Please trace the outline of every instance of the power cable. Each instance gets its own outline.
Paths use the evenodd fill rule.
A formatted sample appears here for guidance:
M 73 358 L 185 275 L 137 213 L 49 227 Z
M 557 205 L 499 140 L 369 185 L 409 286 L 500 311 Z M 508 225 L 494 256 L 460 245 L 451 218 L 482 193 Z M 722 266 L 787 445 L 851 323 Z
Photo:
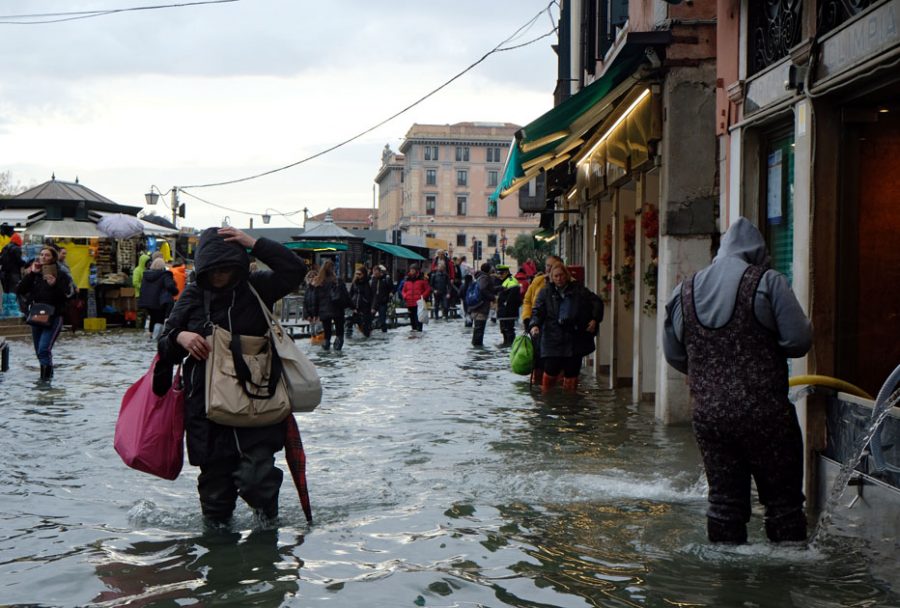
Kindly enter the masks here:
M 13 25 L 28 25 L 57 23 L 98 17 L 127 12 L 141 11 L 188 7 L 193 6 L 236 2 L 240 0 L 198 0 L 193 2 L 159 5 L 152 5 L 115 9 L 110 9 L 91 11 L 79 11 L 55 13 L 47 13 L 12 15 L 0 15 L 0 24 Z M 45 17 L 57 17 L 59 18 L 28 21 L 21 21 L 21 19 L 35 19 Z
M 402 115 L 431 97 L 473 69 L 495 53 L 521 48 L 534 43 L 553 34 L 556 28 L 538 37 L 521 44 L 509 47 L 503 47 L 526 29 L 531 27 L 542 15 L 549 12 L 551 7 L 556 4 L 556 0 L 552 0 L 548 5 L 509 36 L 477 60 L 442 84 L 393 114 L 374 125 L 334 145 L 292 163 L 273 169 L 252 175 L 231 180 L 184 186 L 186 188 L 204 188 L 236 184 L 256 179 L 289 169 L 320 157 L 344 146 L 362 137 Z

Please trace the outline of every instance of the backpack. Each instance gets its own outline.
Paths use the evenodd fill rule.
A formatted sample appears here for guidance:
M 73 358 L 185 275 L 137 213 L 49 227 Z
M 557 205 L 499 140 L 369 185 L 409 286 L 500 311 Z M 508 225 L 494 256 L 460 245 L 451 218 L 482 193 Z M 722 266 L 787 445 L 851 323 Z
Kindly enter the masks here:
M 480 284 L 478 280 L 474 280 L 468 288 L 465 295 L 465 300 L 467 308 L 477 308 L 483 303 L 484 299 L 481 292 Z

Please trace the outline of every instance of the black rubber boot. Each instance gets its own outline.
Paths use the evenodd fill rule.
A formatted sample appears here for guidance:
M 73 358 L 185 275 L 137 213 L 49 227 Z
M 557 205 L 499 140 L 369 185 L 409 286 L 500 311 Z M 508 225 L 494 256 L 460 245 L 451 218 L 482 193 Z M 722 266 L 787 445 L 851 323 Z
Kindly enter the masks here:
M 48 367 L 50 366 L 40 365 L 40 381 L 49 381 L 51 377 L 51 372 L 49 371 L 53 368 Z
M 473 325 L 472 346 L 483 346 L 483 340 L 486 327 L 486 320 L 475 320 Z
M 735 544 L 743 544 L 747 542 L 747 532 L 746 525 L 742 522 L 729 522 L 710 517 L 707 517 L 707 528 L 708 538 L 712 543 Z
M 338 351 L 342 350 L 342 348 L 344 341 L 343 337 L 336 337 L 335 340 L 334 345 L 334 349 Z

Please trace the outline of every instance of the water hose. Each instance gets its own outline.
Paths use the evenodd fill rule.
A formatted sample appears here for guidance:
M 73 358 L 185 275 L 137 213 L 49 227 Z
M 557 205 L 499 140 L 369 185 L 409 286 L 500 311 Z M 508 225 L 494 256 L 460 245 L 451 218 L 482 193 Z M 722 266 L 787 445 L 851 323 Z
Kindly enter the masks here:
M 789 387 L 793 387 L 807 385 L 821 386 L 870 400 L 874 399 L 871 395 L 862 389 L 848 382 L 832 377 L 821 375 L 802 375 L 789 378 Z

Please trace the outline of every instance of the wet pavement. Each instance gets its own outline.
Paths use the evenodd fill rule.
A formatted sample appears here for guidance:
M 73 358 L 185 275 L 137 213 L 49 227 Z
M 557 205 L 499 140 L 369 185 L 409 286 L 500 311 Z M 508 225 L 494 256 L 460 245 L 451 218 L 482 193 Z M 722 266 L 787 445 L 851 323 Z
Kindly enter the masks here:
M 754 513 L 748 545 L 735 548 L 711 546 L 705 540 L 705 482 L 689 428 L 657 425 L 651 404 L 638 404 L 585 378 L 578 395 L 536 395 L 523 378 L 508 372 L 507 352 L 491 346 L 474 350 L 461 321 L 432 322 L 421 337 L 410 339 L 406 328 L 348 340 L 342 352 L 310 351 L 326 386 L 324 402 L 316 412 L 298 416 L 308 456 L 308 476 L 316 524 L 308 528 L 288 477 L 280 499 L 281 521 L 277 529 L 261 529 L 241 502 L 231 532 L 204 533 L 196 495 L 196 469 L 188 466 L 174 483 L 125 468 L 111 446 L 121 395 L 148 367 L 153 350 L 144 333 L 126 330 L 62 336 L 54 352 L 58 370 L 51 387 L 37 385 L 39 371 L 29 341 L 13 341 L 12 370 L 0 376 L 2 411 L 0 425 L 0 606 L 525 606 L 532 607 L 619 606 L 900 606 L 900 598 L 872 573 L 872 560 L 887 559 L 846 538 L 826 539 L 818 548 L 774 547 L 765 542 L 759 511 Z M 486 345 L 501 341 L 496 326 L 489 326 Z

